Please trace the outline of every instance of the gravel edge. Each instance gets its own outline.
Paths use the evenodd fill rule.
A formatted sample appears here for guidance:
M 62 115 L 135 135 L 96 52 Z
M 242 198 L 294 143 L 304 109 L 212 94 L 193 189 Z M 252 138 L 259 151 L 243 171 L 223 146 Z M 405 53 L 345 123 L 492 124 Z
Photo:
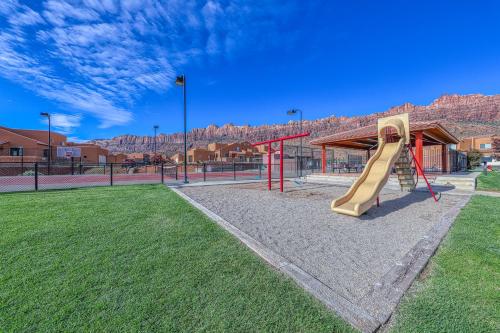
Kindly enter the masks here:
M 228 222 L 187 195 L 179 190 L 178 187 L 168 187 L 173 191 L 189 203 L 202 212 L 212 220 L 239 240 L 273 267 L 291 278 L 300 286 L 332 310 L 349 323 L 363 332 L 374 332 L 380 327 L 381 322 L 376 319 L 360 307 L 346 299 L 331 289 L 313 276 L 303 270 L 283 257 L 268 248 L 238 228 Z
M 443 214 L 440 220 L 405 256 L 376 283 L 370 293 L 357 304 L 353 303 L 337 293 L 319 280 L 247 234 L 181 191 L 182 186 L 168 186 L 177 194 L 198 209 L 223 228 L 234 236 L 273 267 L 290 277 L 300 286 L 355 327 L 364 332 L 373 332 L 388 325 L 392 315 L 406 291 L 424 268 L 437 249 L 463 207 L 468 203 L 472 195 L 462 195 L 463 199 L 455 206 Z

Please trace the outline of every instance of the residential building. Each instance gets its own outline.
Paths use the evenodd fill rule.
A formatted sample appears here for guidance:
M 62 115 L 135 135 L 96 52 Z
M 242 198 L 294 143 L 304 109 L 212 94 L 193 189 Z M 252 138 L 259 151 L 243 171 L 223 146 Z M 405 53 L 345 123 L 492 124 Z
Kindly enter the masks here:
M 84 163 L 97 163 L 101 164 L 114 162 L 115 160 L 114 155 L 110 154 L 108 150 L 103 148 L 98 145 L 94 144 L 82 143 L 77 143 L 67 142 L 64 146 L 79 148 L 81 152 L 78 160 Z
M 188 150 L 187 155 L 187 159 L 188 163 L 195 163 L 216 161 L 227 162 L 245 162 L 260 161 L 262 158 L 262 153 L 267 151 L 267 148 L 261 150 L 257 147 L 253 147 L 249 142 L 237 142 L 228 144 L 222 143 L 212 143 L 208 144 L 207 148 L 193 148 Z M 178 153 L 171 157 L 177 164 L 184 161 L 182 154 Z
M 47 162 L 49 153 L 48 136 L 48 131 L 37 130 L 15 129 L 0 126 L 0 162 Z M 51 161 L 56 162 L 67 162 L 68 158 L 61 156 L 57 156 L 57 147 L 68 147 L 79 148 L 80 156 L 73 159 L 79 162 L 94 163 L 104 163 L 116 160 L 116 156 L 109 153 L 109 151 L 95 144 L 78 143 L 68 142 L 65 135 L 51 131 Z
M 193 148 L 188 150 L 187 155 L 187 159 L 188 163 L 214 161 L 215 159 L 215 152 L 207 149 L 201 148 Z
M 257 147 L 252 146 L 249 142 L 235 142 L 237 143 L 223 144 L 220 147 L 214 151 L 215 155 L 215 160 L 219 161 L 228 162 L 235 162 L 233 161 L 241 162 L 245 162 L 260 161 L 262 158 L 262 154 Z
M 177 153 L 172 156 L 171 157 L 171 161 L 172 159 L 175 163 L 180 164 L 178 163 L 183 163 L 184 161 L 184 154 L 180 153 Z
M 48 132 L 43 135 L 42 131 L 35 131 L 12 129 L 4 127 L 0 127 L 0 162 L 35 162 L 48 160 L 49 149 L 48 148 Z M 66 141 L 66 137 L 57 133 L 51 135 L 52 143 L 61 144 Z M 55 149 L 52 149 L 52 157 L 55 157 Z
M 496 140 L 500 140 L 500 135 L 485 135 L 483 136 L 478 136 L 465 138 L 460 141 L 457 146 L 457 150 L 462 151 L 469 152 L 473 150 L 479 151 L 483 156 L 482 160 L 489 162 L 491 161 L 494 153 L 493 148 L 493 142 Z
M 151 158 L 150 154 L 146 153 L 131 153 L 127 154 L 127 160 L 129 161 L 133 161 L 137 163 L 149 163 Z
M 108 155 L 108 162 L 111 163 L 121 163 L 125 162 L 127 158 L 127 154 L 119 153 L 115 154 Z

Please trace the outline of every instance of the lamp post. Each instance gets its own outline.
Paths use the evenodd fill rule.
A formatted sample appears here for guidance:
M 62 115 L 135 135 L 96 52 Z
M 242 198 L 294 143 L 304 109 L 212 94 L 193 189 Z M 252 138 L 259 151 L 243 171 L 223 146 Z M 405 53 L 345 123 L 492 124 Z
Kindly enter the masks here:
M 299 114 L 300 120 L 299 125 L 299 130 L 301 135 L 302 133 L 302 121 L 303 117 L 302 114 L 302 110 L 298 109 L 291 109 L 287 111 L 287 115 L 293 116 L 297 114 Z M 301 136 L 300 138 L 300 149 L 299 166 L 300 164 L 299 170 L 299 174 L 301 178 L 302 176 L 302 170 L 303 164 L 302 166 L 303 147 L 303 140 Z
M 39 114 L 43 117 L 47 117 L 48 121 L 48 161 L 47 174 L 50 175 L 51 159 L 51 117 L 49 113 L 47 112 L 42 112 Z
M 157 147 L 157 142 L 156 144 L 157 138 L 157 131 L 159 127 L 158 125 L 154 125 L 153 127 L 154 131 L 154 157 L 156 161 Z
M 184 87 L 183 88 L 183 100 L 184 120 L 184 183 L 188 183 L 187 170 L 187 119 L 186 98 L 186 77 L 185 75 L 181 75 L 176 77 L 176 82 L 175 80 L 176 85 Z

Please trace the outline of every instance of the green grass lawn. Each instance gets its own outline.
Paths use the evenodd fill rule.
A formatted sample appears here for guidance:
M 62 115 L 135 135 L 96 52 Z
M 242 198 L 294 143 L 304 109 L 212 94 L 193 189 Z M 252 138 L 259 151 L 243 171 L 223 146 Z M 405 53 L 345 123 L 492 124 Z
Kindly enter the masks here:
M 171 191 L 160 185 L 122 186 L 33 193 L 0 194 L 0 331 L 118 331 L 152 331 L 193 332 L 197 331 L 280 332 L 340 332 L 351 331 L 350 327 L 283 275 L 270 268 L 239 242 Z
M 498 171 L 491 171 L 486 174 L 482 173 L 477 179 L 477 189 L 479 190 L 494 191 L 500 191 L 500 172 Z
M 458 217 L 449 233 L 419 280 L 414 285 L 402 302 L 395 318 L 395 325 L 391 331 L 396 332 L 500 332 L 500 198 L 475 196 Z

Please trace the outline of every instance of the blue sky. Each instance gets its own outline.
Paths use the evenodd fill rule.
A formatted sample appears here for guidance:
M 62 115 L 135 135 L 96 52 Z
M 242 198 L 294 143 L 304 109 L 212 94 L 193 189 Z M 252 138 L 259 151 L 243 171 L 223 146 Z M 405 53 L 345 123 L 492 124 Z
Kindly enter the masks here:
M 46 128 L 39 112 L 52 112 L 56 130 L 78 139 L 107 138 L 121 134 L 151 135 L 153 125 L 158 124 L 162 133 L 182 131 L 182 90 L 174 85 L 175 74 L 186 73 L 188 82 L 188 123 L 190 128 L 227 123 L 256 125 L 288 122 L 286 110 L 292 107 L 303 109 L 306 120 L 335 115 L 357 115 L 383 111 L 392 106 L 407 102 L 426 104 L 444 93 L 500 93 L 500 1 L 307 1 L 167 0 L 163 1 L 145 0 L 63 0 L 31 1 L 1 0 L 0 5 L 0 125 L 22 128 Z

